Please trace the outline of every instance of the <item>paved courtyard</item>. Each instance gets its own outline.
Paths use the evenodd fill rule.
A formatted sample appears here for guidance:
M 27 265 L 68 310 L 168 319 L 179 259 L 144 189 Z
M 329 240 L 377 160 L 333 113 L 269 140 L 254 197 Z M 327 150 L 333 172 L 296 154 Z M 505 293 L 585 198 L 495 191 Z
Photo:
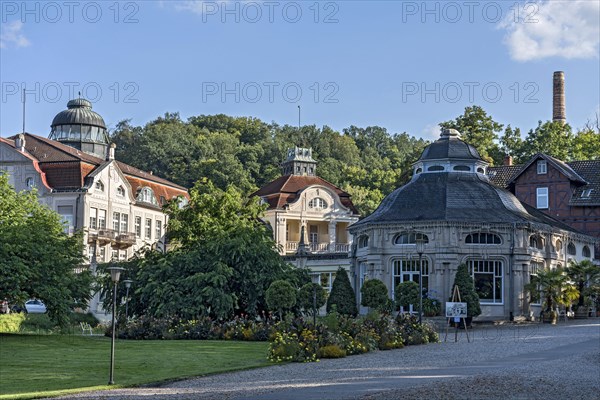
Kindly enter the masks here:
M 454 342 L 453 330 L 449 334 L 447 342 L 372 353 L 333 360 L 323 360 L 317 363 L 277 365 L 270 367 L 174 382 L 163 386 L 86 393 L 64 398 L 91 399 L 168 399 L 262 399 L 266 400 L 295 399 L 360 399 L 367 400 L 400 399 L 600 399 L 600 318 L 586 320 L 563 322 L 555 326 L 536 324 L 490 326 L 476 328 L 470 344 L 463 333 L 458 336 L 458 342 Z

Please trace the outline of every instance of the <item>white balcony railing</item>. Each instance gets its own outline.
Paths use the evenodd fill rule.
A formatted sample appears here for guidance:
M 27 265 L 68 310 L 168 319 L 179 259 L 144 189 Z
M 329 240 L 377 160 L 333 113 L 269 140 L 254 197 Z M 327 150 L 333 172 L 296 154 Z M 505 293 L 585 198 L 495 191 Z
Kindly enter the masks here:
M 322 243 L 308 243 L 308 250 L 312 253 L 330 253 L 337 252 L 335 253 L 344 252 L 348 252 L 350 244 L 344 243 L 338 243 L 331 245 L 327 241 Z M 285 249 L 287 253 L 292 253 L 297 251 L 298 249 L 299 242 L 292 242 L 288 241 L 286 244 Z

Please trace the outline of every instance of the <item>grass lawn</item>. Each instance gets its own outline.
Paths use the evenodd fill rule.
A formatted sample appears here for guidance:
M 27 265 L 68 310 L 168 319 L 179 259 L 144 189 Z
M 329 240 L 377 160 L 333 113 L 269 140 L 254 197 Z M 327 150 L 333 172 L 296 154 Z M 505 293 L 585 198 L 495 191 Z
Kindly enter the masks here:
M 110 357 L 110 338 L 98 336 L 54 335 L 22 335 L 0 334 L 0 399 L 42 397 L 95 389 L 108 388 Z M 133 341 L 117 340 L 115 354 L 114 387 L 132 386 L 181 378 L 270 365 L 266 358 L 268 342 L 200 341 L 171 340 L 167 341 Z

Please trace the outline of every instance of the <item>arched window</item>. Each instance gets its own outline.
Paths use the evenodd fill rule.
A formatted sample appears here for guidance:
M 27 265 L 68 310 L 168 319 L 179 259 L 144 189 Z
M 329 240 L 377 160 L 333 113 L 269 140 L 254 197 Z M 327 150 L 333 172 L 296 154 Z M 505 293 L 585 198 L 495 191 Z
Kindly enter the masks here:
M 327 202 L 324 199 L 320 198 L 315 198 L 311 200 L 310 199 L 308 206 L 309 208 L 314 209 L 321 210 L 327 208 L 328 206 Z
M 148 187 L 143 187 L 139 192 L 137 198 L 138 201 L 155 205 L 159 205 L 154 195 L 154 192 Z
M 543 249 L 544 245 L 544 243 L 543 238 L 536 236 L 531 236 L 529 245 L 531 248 L 540 249 L 540 250 Z
M 422 173 L 423 169 L 422 171 L 422 168 L 417 168 L 416 170 L 416 174 L 418 174 Z
M 574 244 L 570 242 L 569 244 L 568 242 L 567 251 L 568 255 L 572 255 L 575 256 L 576 254 L 576 248 Z
M 478 169 L 477 167 L 477 172 L 483 174 L 485 172 L 483 168 L 479 167 Z
M 392 294 L 393 296 L 398 284 L 405 282 L 412 281 L 418 283 L 420 278 L 420 272 L 423 271 L 423 279 L 422 286 L 425 292 L 429 289 L 428 281 L 429 271 L 428 258 L 421 258 L 421 266 L 418 258 L 412 258 L 410 259 L 397 259 L 392 262 L 393 281 Z M 412 305 L 415 307 L 418 305 Z
M 99 180 L 100 181 L 97 181 L 95 185 L 95 189 L 101 192 L 104 192 L 104 186 L 103 182 Z
M 358 238 L 358 248 L 363 248 L 368 247 L 369 238 L 367 235 L 363 235 Z
M 396 236 L 394 240 L 394 244 L 400 245 L 415 244 L 418 238 L 425 243 L 429 243 L 428 236 L 424 234 L 416 232 L 406 232 L 400 234 Z
M 588 246 L 584 246 L 582 250 L 582 253 L 583 257 L 591 258 L 591 252 L 589 247 Z
M 490 233 L 478 232 L 476 233 L 469 234 L 466 236 L 465 243 L 468 244 L 502 244 L 500 236 Z
M 117 195 L 124 197 L 125 195 L 125 188 L 124 190 L 123 186 L 119 186 L 117 189 Z
M 555 250 L 558 254 L 559 253 L 562 251 L 562 247 L 563 245 L 561 240 L 556 240 L 555 245 Z

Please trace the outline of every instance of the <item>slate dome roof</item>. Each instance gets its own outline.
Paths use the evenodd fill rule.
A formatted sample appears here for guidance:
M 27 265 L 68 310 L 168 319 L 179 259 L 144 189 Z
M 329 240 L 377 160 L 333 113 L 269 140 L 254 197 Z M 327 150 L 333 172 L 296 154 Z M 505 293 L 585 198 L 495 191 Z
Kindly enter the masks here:
M 67 109 L 60 112 L 55 116 L 50 127 L 54 127 L 58 125 L 75 125 L 79 124 L 84 125 L 90 125 L 100 127 L 106 129 L 105 123 L 102 117 L 92 110 L 92 106 L 91 102 L 85 99 L 80 98 L 71 100 L 67 104 Z
M 429 160 L 449 159 L 472 160 L 481 160 L 481 157 L 475 147 L 465 142 L 460 139 L 460 133 L 456 130 L 450 129 L 443 130 L 440 138 L 425 148 L 418 161 Z
M 526 222 L 547 224 L 562 229 L 573 231 L 570 227 L 532 207 L 520 202 L 511 192 L 493 185 L 485 175 L 474 172 L 463 172 L 446 171 L 433 173 L 423 173 L 415 175 L 409 183 L 397 189 L 387 196 L 372 214 L 352 225 L 349 229 L 353 231 L 371 225 L 376 225 L 428 221 L 436 222 L 495 223 L 521 223 Z M 462 141 L 458 132 L 454 130 L 444 130 L 440 139 L 430 145 L 423 151 L 420 160 L 442 160 L 452 163 L 453 160 L 471 160 L 475 163 L 482 160 L 474 147 Z

